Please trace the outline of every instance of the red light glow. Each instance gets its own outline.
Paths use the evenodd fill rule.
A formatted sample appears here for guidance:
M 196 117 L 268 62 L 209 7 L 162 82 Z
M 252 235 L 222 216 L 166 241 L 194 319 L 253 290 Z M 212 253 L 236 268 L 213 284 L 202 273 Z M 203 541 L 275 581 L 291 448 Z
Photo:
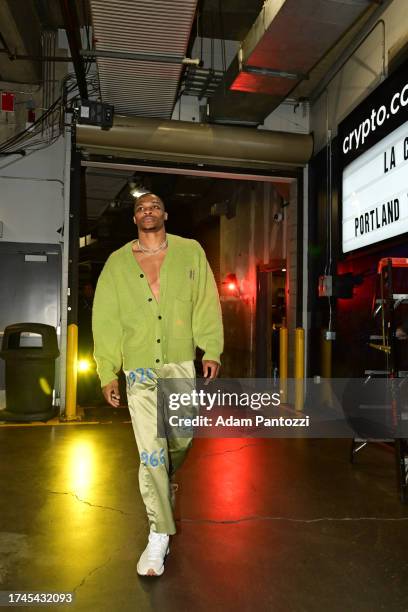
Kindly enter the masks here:
M 235 294 L 237 298 L 239 295 L 239 287 L 238 280 L 235 274 L 236 273 L 230 273 L 225 276 L 225 277 L 222 283 L 224 286 L 224 291 L 226 291 L 233 295 Z

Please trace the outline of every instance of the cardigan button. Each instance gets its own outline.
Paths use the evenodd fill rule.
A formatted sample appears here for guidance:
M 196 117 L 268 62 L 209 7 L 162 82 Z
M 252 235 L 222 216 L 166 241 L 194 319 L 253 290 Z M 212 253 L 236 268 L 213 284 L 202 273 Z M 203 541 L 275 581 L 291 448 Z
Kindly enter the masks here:
M 151 302 L 152 300 L 152 298 L 148 298 L 148 301 Z
M 162 341 L 159 339 L 157 339 L 157 343 L 160 343 Z
M 158 319 L 161 320 L 162 318 L 161 314 L 160 316 L 159 314 Z
M 140 274 L 140 278 L 143 278 L 144 276 L 144 274 Z
M 156 359 L 156 363 L 159 363 L 160 361 L 160 359 Z

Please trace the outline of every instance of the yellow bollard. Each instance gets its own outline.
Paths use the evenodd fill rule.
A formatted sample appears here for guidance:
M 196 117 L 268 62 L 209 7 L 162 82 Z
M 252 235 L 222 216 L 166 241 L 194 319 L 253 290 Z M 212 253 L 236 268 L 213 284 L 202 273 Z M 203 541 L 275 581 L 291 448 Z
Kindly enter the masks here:
M 305 372 L 304 363 L 305 337 L 304 330 L 303 328 L 296 328 L 295 333 L 295 410 L 302 410 L 304 403 L 304 376 Z
M 288 366 L 288 329 L 285 327 L 281 327 L 279 331 L 279 364 L 280 390 L 280 398 L 282 403 L 287 402 L 287 388 Z
M 305 339 L 305 334 L 303 328 L 296 328 L 295 333 L 295 379 L 304 379 L 304 355 L 305 345 L 304 347 Z
M 77 420 L 77 364 L 78 342 L 78 328 L 76 324 L 69 324 L 67 331 L 67 362 L 66 385 L 66 395 L 65 420 Z

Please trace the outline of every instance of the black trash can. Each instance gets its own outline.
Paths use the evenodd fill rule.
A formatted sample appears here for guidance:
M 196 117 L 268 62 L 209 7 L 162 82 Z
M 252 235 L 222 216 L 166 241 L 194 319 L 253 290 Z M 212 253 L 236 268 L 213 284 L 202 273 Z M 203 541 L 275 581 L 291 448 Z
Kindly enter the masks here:
M 2 347 L 0 355 L 5 361 L 6 409 L 0 412 L 0 419 L 23 422 L 47 420 L 53 417 L 57 411 L 52 402 L 55 373 L 55 359 L 59 354 L 56 331 L 54 327 L 49 325 L 36 323 L 21 323 L 8 326 L 4 331 Z M 41 346 L 22 346 L 22 334 L 31 333 L 41 336 Z

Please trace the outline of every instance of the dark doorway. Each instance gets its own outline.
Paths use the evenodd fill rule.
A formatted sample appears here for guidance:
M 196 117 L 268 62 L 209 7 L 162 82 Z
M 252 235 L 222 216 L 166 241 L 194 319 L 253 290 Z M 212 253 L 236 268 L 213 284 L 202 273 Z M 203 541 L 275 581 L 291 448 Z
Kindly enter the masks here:
M 279 368 L 279 328 L 286 325 L 286 270 L 285 265 L 283 261 L 278 264 L 265 267 L 258 267 L 257 272 L 256 330 L 256 378 L 262 378 L 277 377 Z

